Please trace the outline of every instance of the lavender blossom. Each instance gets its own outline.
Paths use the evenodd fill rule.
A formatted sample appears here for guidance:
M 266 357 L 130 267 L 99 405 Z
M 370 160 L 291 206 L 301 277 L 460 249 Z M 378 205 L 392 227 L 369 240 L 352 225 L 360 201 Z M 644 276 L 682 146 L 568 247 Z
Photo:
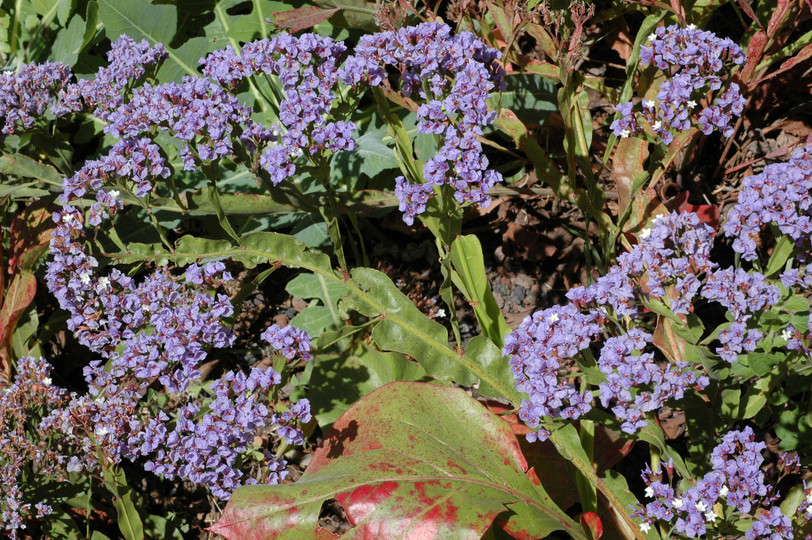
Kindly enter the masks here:
M 42 64 L 27 64 L 22 66 L 17 73 L 0 73 L 0 116 L 3 122 L 2 133 L 6 135 L 13 135 L 20 129 L 30 129 L 36 120 L 44 115 L 60 88 L 67 83 L 72 75 L 70 68 L 58 62 L 47 62 Z
M 260 157 L 260 164 L 269 173 L 275 185 L 296 173 L 295 160 L 302 155 L 310 156 L 325 151 L 336 152 L 355 149 L 353 133 L 356 128 L 354 123 L 342 120 L 328 121 L 333 111 L 339 77 L 338 63 L 346 51 L 344 44 L 315 34 L 305 34 L 298 38 L 287 34 L 281 34 L 273 38 L 254 41 L 243 46 L 239 54 L 230 47 L 212 54 L 201 61 L 204 73 L 226 87 L 232 87 L 245 77 L 258 74 L 276 75 L 281 82 L 284 96 L 279 106 L 279 123 L 268 132 L 278 134 L 278 144 L 265 148 Z M 276 140 L 276 136 L 266 136 L 265 140 Z M 250 139 L 247 132 L 245 140 Z
M 477 136 L 482 135 L 482 127 L 495 121 L 496 113 L 488 110 L 487 99 L 492 91 L 503 88 L 504 72 L 496 61 L 501 57 L 499 52 L 486 46 L 470 32 L 463 32 L 451 37 L 449 26 L 437 23 L 425 23 L 412 27 L 402 28 L 395 32 L 383 32 L 363 37 L 352 55 L 345 62 L 339 73 L 346 84 L 378 86 L 387 81 L 386 66 L 394 66 L 401 71 L 401 95 L 422 101 L 417 110 L 417 128 L 419 133 L 442 135 L 444 142 L 438 153 L 427 162 L 424 168 L 425 184 L 412 185 L 403 177 L 396 178 L 396 191 L 405 223 L 411 225 L 415 217 L 425 211 L 427 201 L 435 195 L 432 186 L 450 186 L 458 203 L 472 202 L 487 207 L 492 199 L 486 193 L 502 179 L 500 174 L 490 169 Z
M 720 516 L 714 506 L 720 504 L 744 514 L 750 513 L 754 505 L 767 504 L 775 500 L 767 495 L 769 488 L 760 467 L 763 462 L 761 451 L 767 447 L 763 442 L 756 442 L 754 433 L 749 426 L 740 431 L 731 431 L 724 435 L 722 442 L 712 451 L 711 460 L 712 470 L 697 481 L 693 487 L 679 492 L 662 481 L 662 471 L 653 472 L 647 465 L 642 475 L 647 486 L 646 495 L 655 500 L 645 505 L 634 514 L 646 523 L 661 520 L 673 524 L 674 531 L 689 538 L 694 538 L 706 534 Z M 785 535 L 791 530 L 788 520 L 775 508 L 765 517 L 757 519 L 745 536 L 749 539 L 762 538 L 793 538 Z M 771 526 L 779 536 L 768 536 Z
M 760 232 L 765 225 L 774 224 L 795 243 L 801 261 L 808 260 L 808 253 L 812 248 L 812 145 L 808 145 L 803 148 L 796 149 L 788 162 L 768 165 L 761 174 L 744 178 L 737 203 L 730 212 L 725 227 L 725 234 L 734 239 L 732 248 L 746 260 L 756 260 L 756 241 Z
M 682 131 L 690 128 L 694 119 L 704 134 L 708 135 L 718 128 L 727 138 L 733 134 L 731 123 L 733 116 L 740 116 L 746 101 L 741 95 L 739 86 L 732 82 L 709 106 L 701 110 L 696 118 L 697 104 L 708 91 L 721 90 L 722 81 L 718 73 L 724 69 L 726 63 L 741 65 L 746 61 L 746 56 L 740 47 L 728 38 L 719 38 L 710 32 L 696 29 L 693 25 L 683 28 L 673 25 L 666 28 L 659 26 L 649 38 L 649 46 L 641 46 L 640 60 L 642 65 L 653 64 L 666 73 L 667 78 L 660 87 L 655 99 L 644 99 L 640 111 L 636 115 L 632 102 L 617 105 L 617 111 L 622 115 L 609 126 L 614 134 L 623 138 L 640 133 L 645 130 L 640 120 L 645 120 L 666 145 L 673 141 L 673 130 Z

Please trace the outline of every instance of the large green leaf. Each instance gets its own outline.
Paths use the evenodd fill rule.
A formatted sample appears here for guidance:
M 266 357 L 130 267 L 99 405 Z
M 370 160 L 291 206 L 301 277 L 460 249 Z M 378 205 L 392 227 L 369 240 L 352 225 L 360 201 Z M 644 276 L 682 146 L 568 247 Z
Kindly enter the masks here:
M 543 488 L 526 473 L 527 465 L 509 425 L 476 402 L 462 390 L 417 383 L 390 383 L 363 398 L 338 420 L 300 480 L 294 484 L 271 486 L 251 486 L 237 489 L 212 531 L 228 538 L 316 538 L 327 534 L 318 530 L 318 515 L 323 501 L 335 497 L 345 510 L 357 538 L 479 539 L 509 504 L 521 515 L 531 537 L 541 538 L 561 529 L 577 540 L 587 538 L 579 526 L 552 502 Z
M 310 382 L 311 392 L 309 396 L 312 411 L 322 429 L 329 427 L 359 399 L 387 383 L 398 381 L 416 381 L 427 378 L 425 371 L 420 365 L 398 353 L 382 353 L 366 343 L 358 343 L 337 355 L 319 355 Z

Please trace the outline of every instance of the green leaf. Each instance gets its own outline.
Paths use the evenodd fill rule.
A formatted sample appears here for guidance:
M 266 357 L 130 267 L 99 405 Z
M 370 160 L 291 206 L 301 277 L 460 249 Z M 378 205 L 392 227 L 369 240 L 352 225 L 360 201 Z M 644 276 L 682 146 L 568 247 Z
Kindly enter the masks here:
M 316 453 L 302 478 L 295 484 L 238 488 L 212 531 L 229 539 L 250 537 L 302 538 L 316 537 L 320 505 L 334 496 L 356 526 L 352 533 L 359 537 L 397 538 L 414 537 L 428 540 L 436 538 L 479 539 L 508 504 L 526 516 L 530 537 L 542 538 L 559 529 L 577 540 L 587 538 L 579 526 L 551 501 L 548 494 L 526 474 L 527 464 L 509 425 L 458 389 L 402 382 L 385 385 L 359 401 L 336 422 L 325 443 Z
M 112 493 L 114 497 L 114 505 L 117 512 L 119 529 L 126 540 L 142 540 L 144 536 L 143 524 L 139 514 L 132 500 L 132 494 L 133 490 L 129 487 L 123 470 L 119 467 L 114 465 L 110 466 L 105 465 L 104 481 L 105 485 Z
M 399 353 L 383 353 L 365 343 L 359 343 L 336 355 L 322 355 L 317 359 L 310 383 L 312 390 L 309 397 L 312 413 L 324 431 L 357 401 L 374 390 L 388 383 L 398 381 L 418 381 L 428 378 L 424 369 L 417 363 L 409 360 Z
M 62 175 L 52 166 L 38 162 L 22 154 L 5 154 L 0 154 L 0 173 L 15 176 L 40 180 L 46 184 L 56 186 L 61 189 L 62 183 Z
M 502 348 L 504 344 L 504 336 L 510 332 L 510 328 L 507 323 L 497 304 L 486 275 L 481 245 L 477 237 L 472 235 L 459 236 L 452 244 L 450 254 L 455 272 L 451 274 L 454 282 L 474 309 L 475 314 L 484 335 L 488 336 L 498 348 Z
M 520 404 L 524 396 L 515 387 L 514 379 L 509 362 L 503 357 L 501 349 L 494 344 L 487 336 L 479 335 L 470 340 L 466 347 L 463 362 L 468 365 L 473 365 L 478 367 L 480 371 L 488 373 L 493 380 L 499 381 L 501 385 L 497 388 L 485 381 L 480 380 L 479 393 L 485 396 L 496 397 L 500 396 L 507 397 L 511 403 Z M 505 395 L 506 388 L 509 393 Z
M 53 61 L 57 61 L 70 66 L 75 64 L 79 54 L 84 46 L 84 36 L 86 28 L 86 24 L 80 15 L 74 15 L 67 27 L 59 31 L 53 45 L 49 59 Z
M 506 90 L 489 98 L 489 104 L 493 110 L 497 110 L 497 105 L 512 110 L 520 120 L 527 124 L 533 124 L 537 126 L 545 125 L 551 113 L 558 111 L 555 92 L 555 84 L 551 81 L 538 75 L 523 74 L 511 75 L 505 78 Z
M 384 170 L 397 169 L 399 165 L 393 150 L 382 141 L 387 132 L 385 129 L 376 129 L 367 132 L 356 139 L 356 148 L 352 151 L 342 151 L 333 156 L 331 166 L 331 176 L 335 176 L 340 182 L 350 186 L 356 185 L 358 177 L 362 174 L 372 178 Z
M 176 6 L 154 4 L 144 0 L 130 0 L 123 2 L 116 0 L 98 0 L 99 10 L 99 18 L 104 25 L 108 37 L 112 42 L 124 33 L 138 42 L 145 39 L 152 45 L 160 43 L 165 45 L 169 57 L 159 71 L 158 78 L 161 82 L 178 81 L 185 75 L 200 76 L 198 60 L 219 46 L 214 43 L 217 36 L 208 38 L 198 37 L 190 39 L 177 49 L 169 46 L 177 32 L 177 10 Z
M 560 455 L 572 465 L 587 480 L 592 483 L 603 496 L 618 521 L 622 524 L 622 528 L 632 532 L 629 538 L 642 539 L 660 537 L 653 530 L 647 535 L 640 531 L 639 526 L 630 515 L 629 504 L 638 503 L 630 493 L 614 489 L 618 482 L 614 474 L 609 474 L 607 479 L 598 476 L 594 471 L 592 462 L 587 456 L 581 445 L 579 434 L 573 425 L 569 424 L 552 432 L 550 438 Z
M 764 275 L 768 277 L 783 269 L 786 262 L 792 254 L 794 249 L 794 242 L 785 235 L 782 235 L 778 240 L 771 256 L 768 262 Z

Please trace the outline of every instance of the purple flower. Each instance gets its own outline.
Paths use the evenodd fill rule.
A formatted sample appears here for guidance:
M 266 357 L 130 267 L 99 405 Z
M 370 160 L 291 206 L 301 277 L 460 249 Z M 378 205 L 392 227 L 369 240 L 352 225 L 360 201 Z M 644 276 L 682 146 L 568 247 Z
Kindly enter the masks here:
M 718 74 L 724 68 L 726 63 L 740 65 L 745 62 L 746 56 L 740 47 L 727 38 L 719 38 L 710 32 L 696 29 L 693 25 L 686 28 L 673 25 L 666 28 L 659 26 L 649 38 L 649 46 L 641 46 L 641 65 L 653 64 L 658 68 L 666 72 L 667 78 L 660 87 L 655 99 L 643 99 L 640 113 L 634 113 L 632 101 L 615 107 L 621 116 L 612 122 L 610 128 L 615 135 L 624 138 L 644 131 L 642 119 L 666 145 L 673 141 L 673 130 L 684 131 L 691 127 L 698 101 L 710 90 L 719 90 L 723 84 Z M 718 128 L 727 138 L 733 134 L 731 122 L 733 116 L 740 116 L 746 101 L 741 95 L 737 83 L 730 83 L 727 89 L 717 97 L 712 104 L 700 111 L 696 123 L 706 136 Z
M 482 126 L 492 124 L 497 114 L 488 110 L 487 99 L 492 91 L 503 88 L 504 72 L 496 61 L 501 56 L 499 52 L 488 47 L 472 34 L 466 31 L 452 37 L 448 26 L 437 23 L 423 23 L 413 27 L 402 28 L 395 32 L 382 32 L 362 37 L 352 56 L 348 57 L 339 72 L 345 84 L 379 86 L 386 78 L 386 66 L 393 66 L 401 72 L 400 94 L 422 102 L 417 109 L 417 132 L 444 136 L 443 144 L 438 153 L 424 166 L 425 184 L 411 185 L 401 176 L 396 181 L 396 192 L 405 223 L 411 225 L 415 217 L 425 211 L 427 200 L 435 195 L 430 185 L 450 187 L 458 203 L 475 203 L 487 207 L 491 200 L 487 193 L 503 177 L 489 168 L 477 136 L 482 135 Z

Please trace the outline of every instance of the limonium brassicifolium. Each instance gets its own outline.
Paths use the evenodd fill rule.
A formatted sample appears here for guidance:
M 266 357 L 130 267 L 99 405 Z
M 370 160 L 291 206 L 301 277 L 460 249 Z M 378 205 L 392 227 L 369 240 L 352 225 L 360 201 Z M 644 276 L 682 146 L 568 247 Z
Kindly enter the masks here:
M 722 72 L 730 64 L 741 65 L 746 61 L 746 56 L 740 47 L 728 38 L 720 38 L 711 32 L 700 30 L 692 25 L 682 28 L 677 25 L 658 27 L 648 38 L 648 46 L 641 46 L 640 61 L 642 65 L 653 64 L 665 73 L 665 77 L 654 99 L 643 99 L 639 110 L 631 101 L 616 106 L 621 117 L 613 122 L 610 127 L 615 135 L 624 138 L 644 131 L 643 119 L 666 145 L 673 141 L 674 131 L 685 131 L 695 124 L 706 136 L 717 129 L 727 136 L 733 135 L 732 116 L 740 116 L 746 101 L 741 95 L 738 84 L 732 82 L 706 106 L 699 109 L 699 105 L 708 93 L 721 90 L 723 85 Z
M 469 31 L 453 35 L 447 25 L 436 23 L 424 23 L 416 26 L 364 36 L 339 72 L 345 84 L 377 86 L 388 82 L 387 65 L 400 69 L 400 94 L 419 102 L 417 126 L 418 133 L 441 135 L 444 142 L 438 153 L 427 162 L 423 170 L 425 182 L 412 184 L 403 175 L 396 179 L 396 192 L 405 223 L 412 224 L 416 216 L 423 213 L 429 200 L 434 196 L 434 188 L 446 185 L 452 188 L 454 197 L 459 203 L 472 202 L 487 206 L 491 203 L 487 191 L 502 179 L 499 173 L 491 169 L 477 137 L 483 134 L 482 127 L 495 121 L 496 113 L 488 109 L 487 99 L 493 90 L 502 90 L 504 71 L 496 61 L 502 56 L 498 51 L 486 46 Z
M 739 431 L 731 431 L 722 436 L 722 442 L 713 449 L 710 460 L 713 469 L 701 478 L 690 488 L 680 491 L 663 481 L 663 470 L 653 471 L 647 466 L 642 475 L 647 486 L 646 497 L 655 499 L 636 511 L 635 515 L 644 520 L 641 528 L 647 531 L 657 521 L 668 523 L 678 533 L 688 538 L 695 538 L 706 534 L 720 522 L 730 520 L 733 515 L 753 513 L 756 507 L 768 505 L 777 499 L 768 495 L 771 488 L 765 481 L 765 475 L 761 468 L 764 459 L 761 453 L 766 447 L 764 442 L 756 442 L 754 432 L 749 426 Z M 783 514 L 777 505 L 759 514 L 745 534 L 746 539 L 793 540 L 794 536 L 791 519 Z M 805 511 L 810 505 L 806 501 L 798 508 L 805 521 L 809 517 Z
M 88 391 L 84 394 L 70 393 L 51 384 L 47 360 L 20 359 L 16 382 L 0 396 L 2 413 L 16 415 L 45 438 L 58 433 L 59 452 L 52 451 L 9 431 L 10 423 L 3 423 L 2 475 L 6 486 L 16 486 L 21 470 L 33 463 L 40 472 L 62 479 L 74 472 L 101 473 L 126 458 L 142 464 L 145 469 L 170 479 L 183 478 L 209 487 L 216 498 L 228 499 L 235 487 L 260 481 L 275 483 L 286 477 L 286 461 L 267 450 L 257 477 L 245 478 L 241 462 L 259 430 L 273 430 L 289 445 L 304 444 L 302 425 L 311 421 L 310 404 L 305 398 L 283 407 L 269 399 L 283 379 L 272 367 L 227 372 L 213 382 L 203 384 L 200 367 L 212 348 L 230 348 L 235 338 L 226 320 L 234 314 L 230 299 L 217 290 L 233 279 L 220 260 L 189 264 L 182 274 L 161 266 L 137 279 L 99 261 L 89 238 L 125 209 L 124 199 L 149 197 L 173 172 L 164 145 L 173 138 L 184 170 L 210 166 L 222 159 L 241 160 L 277 184 L 297 173 L 297 166 L 312 157 L 353 150 L 356 125 L 337 111 L 345 94 L 381 84 L 389 65 L 401 70 L 401 94 L 424 101 L 418 111 L 419 131 L 444 136 L 444 145 L 425 170 L 428 183 L 419 188 L 431 197 L 431 185 L 450 185 L 458 202 L 488 203 L 487 190 L 502 177 L 490 170 L 477 137 L 496 115 L 487 109 L 486 98 L 503 84 L 498 52 L 467 32 L 453 37 L 445 24 L 426 24 L 365 37 L 352 55 L 341 42 L 309 33 L 296 37 L 285 34 L 245 44 L 238 52 L 229 47 L 201 59 L 203 76 L 185 76 L 181 81 L 155 85 L 151 79 L 168 56 L 164 47 L 119 36 L 95 77 L 76 80 L 68 67 L 58 63 L 30 64 L 0 78 L 0 116 L 6 136 L 28 129 L 45 113 L 57 117 L 87 112 L 104 122 L 104 134 L 118 140 L 63 181 L 45 278 L 48 288 L 68 315 L 68 329 L 98 357 L 83 369 Z M 275 76 L 282 88 L 277 123 L 267 127 L 253 119 L 259 116 L 235 96 L 242 80 L 257 75 Z M 0 501 L 5 533 L 15 538 L 28 516 L 42 516 L 51 511 L 46 501 L 28 501 L 33 495 L 12 487 Z M 310 336 L 299 328 L 272 326 L 260 335 L 275 353 L 292 363 L 311 360 Z M 413 205 L 401 178 L 396 187 L 407 223 L 423 210 Z M 35 410 L 28 406 L 21 380 L 43 389 Z M 155 406 L 155 390 L 172 396 L 173 407 Z

